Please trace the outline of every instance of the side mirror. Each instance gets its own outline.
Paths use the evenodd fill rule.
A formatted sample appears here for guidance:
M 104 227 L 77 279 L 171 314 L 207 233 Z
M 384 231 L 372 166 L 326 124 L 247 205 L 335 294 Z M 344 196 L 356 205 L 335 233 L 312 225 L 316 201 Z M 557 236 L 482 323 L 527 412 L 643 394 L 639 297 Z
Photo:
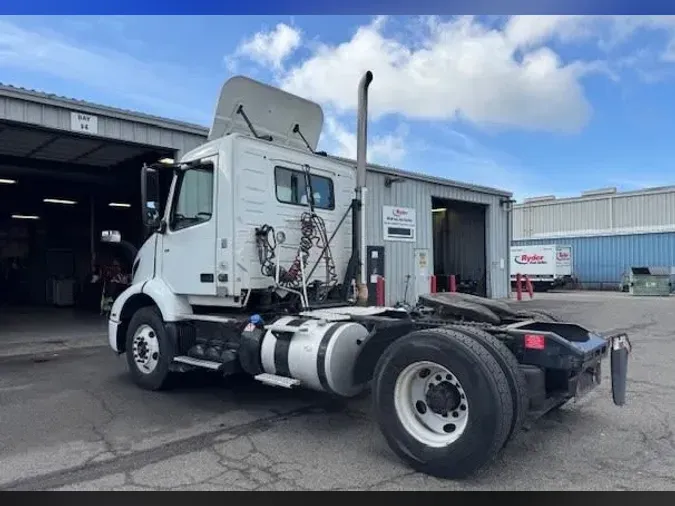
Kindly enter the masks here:
M 121 233 L 116 230 L 106 230 L 101 232 L 101 242 L 108 243 L 121 243 Z
M 144 165 L 141 172 L 141 206 L 143 223 L 147 229 L 151 230 L 159 227 L 161 221 L 160 188 L 159 174 L 158 169 Z

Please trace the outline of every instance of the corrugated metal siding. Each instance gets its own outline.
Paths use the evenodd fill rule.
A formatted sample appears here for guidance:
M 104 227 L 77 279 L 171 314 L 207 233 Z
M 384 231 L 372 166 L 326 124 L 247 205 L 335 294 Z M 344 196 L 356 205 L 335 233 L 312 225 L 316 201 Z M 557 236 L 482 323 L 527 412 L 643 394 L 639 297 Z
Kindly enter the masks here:
M 508 260 L 507 222 L 508 214 L 500 204 L 500 196 L 481 193 L 455 187 L 412 180 L 406 180 L 393 184 L 389 187 L 384 186 L 386 175 L 375 172 L 368 172 L 367 177 L 368 194 L 366 203 L 367 227 L 367 240 L 369 245 L 385 245 L 386 303 L 391 304 L 404 299 L 406 275 L 414 275 L 416 271 L 415 260 L 415 248 L 428 249 L 429 265 L 433 267 L 433 248 L 431 198 L 435 197 L 470 202 L 487 205 L 486 216 L 486 229 L 487 285 L 488 296 L 499 298 L 508 297 L 509 291 L 506 264 L 502 270 L 500 260 Z M 382 206 L 395 206 L 416 208 L 417 238 L 416 243 L 384 241 L 382 225 Z
M 206 136 L 191 134 L 138 122 L 115 118 L 97 114 L 98 120 L 98 135 L 91 137 L 101 137 L 147 145 L 175 149 L 181 155 L 205 142 Z M 41 127 L 71 132 L 71 112 L 79 112 L 76 108 L 70 109 L 37 103 L 10 97 L 0 96 L 0 120 L 6 120 Z
M 542 202 L 527 203 L 514 206 L 513 215 L 513 236 L 515 240 L 563 237 L 650 233 L 675 231 L 675 189 L 669 188 L 645 192 L 618 193 L 609 195 L 572 199 L 559 199 Z
M 636 195 L 628 197 L 618 196 L 613 199 L 614 201 L 613 227 L 616 229 L 639 229 L 647 227 L 673 227 L 675 224 L 675 192 L 669 192 L 667 193 L 660 193 L 640 195 Z
M 557 242 L 571 245 L 573 249 L 573 266 L 574 274 L 586 288 L 606 288 L 610 286 L 615 286 L 620 282 L 622 274 L 632 266 L 651 266 L 668 267 L 675 266 L 675 233 L 655 233 L 647 234 L 566 238 Z M 540 240 L 521 240 L 513 241 L 513 245 L 520 246 L 550 244 L 554 242 L 549 239 Z

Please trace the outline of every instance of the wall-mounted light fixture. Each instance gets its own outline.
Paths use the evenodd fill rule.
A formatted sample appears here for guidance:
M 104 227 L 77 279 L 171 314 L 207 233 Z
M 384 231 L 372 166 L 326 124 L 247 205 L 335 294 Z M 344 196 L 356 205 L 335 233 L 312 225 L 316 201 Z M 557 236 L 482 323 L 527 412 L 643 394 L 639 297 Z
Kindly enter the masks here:
M 395 177 L 387 176 L 384 183 L 385 187 L 389 188 L 395 183 L 400 183 L 405 181 L 403 178 L 399 177 Z

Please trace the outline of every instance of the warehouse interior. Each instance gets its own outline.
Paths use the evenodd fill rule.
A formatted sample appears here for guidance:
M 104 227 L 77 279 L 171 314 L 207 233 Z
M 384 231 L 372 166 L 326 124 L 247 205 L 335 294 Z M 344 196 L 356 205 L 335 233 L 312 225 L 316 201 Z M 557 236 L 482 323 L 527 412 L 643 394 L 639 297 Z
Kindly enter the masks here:
M 21 323 L 7 320 L 13 318 L 26 320 L 35 319 L 35 314 L 56 308 L 70 308 L 63 313 L 73 314 L 73 310 L 99 315 L 103 286 L 95 274 L 105 268 L 118 266 L 123 273 L 130 271 L 131 261 L 118 246 L 100 243 L 101 230 L 115 229 L 132 242 L 138 242 L 142 235 L 139 207 L 140 197 L 140 169 L 143 163 L 152 163 L 176 156 L 172 150 L 117 141 L 99 137 L 77 135 L 66 131 L 43 129 L 0 121 L 0 307 L 12 306 L 12 311 L 0 311 L 4 333 Z
M 457 291 L 483 296 L 487 296 L 486 215 L 487 206 L 473 203 L 432 197 L 432 219 L 434 274 L 436 278 L 437 291 L 448 291 L 450 287 L 449 276 L 455 275 Z

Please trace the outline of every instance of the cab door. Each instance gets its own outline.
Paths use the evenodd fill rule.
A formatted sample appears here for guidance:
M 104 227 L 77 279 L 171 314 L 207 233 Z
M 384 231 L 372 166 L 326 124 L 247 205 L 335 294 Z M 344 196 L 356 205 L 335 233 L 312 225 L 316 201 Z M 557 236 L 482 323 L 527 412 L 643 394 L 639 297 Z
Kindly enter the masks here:
M 166 231 L 162 234 L 160 246 L 162 259 L 161 266 L 162 278 L 176 294 L 187 295 L 216 296 L 216 290 L 216 214 L 217 188 L 215 182 L 218 155 L 202 159 L 200 164 L 184 169 L 177 177 L 172 195 L 171 207 L 167 216 Z

